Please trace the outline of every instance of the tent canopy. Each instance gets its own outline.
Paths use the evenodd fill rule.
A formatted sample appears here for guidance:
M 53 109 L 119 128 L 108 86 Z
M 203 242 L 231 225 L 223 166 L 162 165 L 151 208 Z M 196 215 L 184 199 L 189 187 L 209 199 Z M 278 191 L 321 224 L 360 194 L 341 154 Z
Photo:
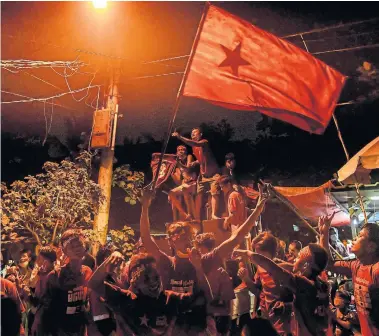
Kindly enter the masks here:
M 274 187 L 276 191 L 286 197 L 299 211 L 304 218 L 314 225 L 317 223 L 319 217 L 325 215 L 329 215 L 336 211 L 332 224 L 334 226 L 341 226 L 350 225 L 350 217 L 346 210 L 341 207 L 340 206 L 331 195 L 330 191 L 332 184 L 329 180 L 328 182 L 318 187 Z M 248 187 L 245 190 L 248 197 L 254 199 L 258 197 L 258 192 Z
M 346 184 L 354 183 L 350 178 L 358 171 L 360 176 L 366 169 L 366 176 L 373 169 L 379 168 L 379 137 L 377 137 L 363 148 L 346 163 L 338 172 L 338 181 L 343 182 Z

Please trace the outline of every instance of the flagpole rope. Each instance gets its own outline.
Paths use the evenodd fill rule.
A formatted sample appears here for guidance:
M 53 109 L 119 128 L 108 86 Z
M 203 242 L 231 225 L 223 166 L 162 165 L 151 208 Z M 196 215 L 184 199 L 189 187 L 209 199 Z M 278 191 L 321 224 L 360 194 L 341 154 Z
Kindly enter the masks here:
M 167 149 L 168 143 L 171 136 L 172 131 L 179 107 L 182 96 L 183 90 L 186 82 L 196 49 L 200 39 L 200 35 L 205 22 L 206 16 L 210 7 L 209 2 L 206 2 L 204 8 L 202 16 L 200 20 L 198 28 L 196 34 L 186 66 L 178 91 L 172 117 L 169 124 L 167 137 L 163 144 L 162 150 L 157 168 L 157 172 L 153 182 L 151 185 L 152 190 L 154 190 L 156 185 L 157 179 L 158 179 L 163 160 L 164 155 Z

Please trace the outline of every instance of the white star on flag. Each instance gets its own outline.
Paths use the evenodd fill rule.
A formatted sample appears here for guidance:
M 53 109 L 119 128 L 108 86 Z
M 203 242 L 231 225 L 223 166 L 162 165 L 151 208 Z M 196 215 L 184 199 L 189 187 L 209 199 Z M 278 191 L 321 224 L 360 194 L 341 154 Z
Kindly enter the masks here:
M 140 317 L 141 322 L 140 325 L 145 325 L 146 327 L 148 326 L 148 322 L 149 320 L 145 314 L 144 315 L 143 317 Z

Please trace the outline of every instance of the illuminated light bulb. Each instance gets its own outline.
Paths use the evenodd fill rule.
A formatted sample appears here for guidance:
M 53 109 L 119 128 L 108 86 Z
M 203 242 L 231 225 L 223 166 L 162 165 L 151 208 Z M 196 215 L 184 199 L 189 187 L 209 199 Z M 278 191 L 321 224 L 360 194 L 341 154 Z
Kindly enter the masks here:
M 96 9 L 102 9 L 107 7 L 107 0 L 92 0 L 93 4 Z

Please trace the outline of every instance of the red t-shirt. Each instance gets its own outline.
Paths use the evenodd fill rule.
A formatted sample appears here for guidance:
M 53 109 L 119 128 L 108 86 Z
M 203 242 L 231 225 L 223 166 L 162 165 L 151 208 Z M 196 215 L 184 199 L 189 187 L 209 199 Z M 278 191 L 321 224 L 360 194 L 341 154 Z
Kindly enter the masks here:
M 212 177 L 219 172 L 219 169 L 215 159 L 209 147 L 208 141 L 206 140 L 201 140 L 204 142 L 203 146 L 194 146 L 192 147 L 193 153 L 198 161 L 200 165 L 200 170 L 201 174 L 205 177 Z
M 281 286 L 279 282 L 275 282 L 271 275 L 267 271 L 260 267 L 258 267 L 256 274 L 255 272 L 254 283 L 259 287 L 261 287 L 260 300 L 260 307 L 263 313 L 265 318 L 268 318 L 276 330 L 280 333 L 291 333 L 291 315 L 292 309 L 287 306 L 285 312 L 279 316 L 274 315 L 272 310 L 276 302 L 281 301 L 288 303 L 292 302 L 293 296 L 291 292 L 287 289 Z
M 379 329 L 374 326 L 371 320 L 372 316 L 373 316 L 371 311 L 374 307 L 372 302 L 375 298 L 371 297 L 370 293 L 370 289 L 376 288 L 379 291 L 379 262 L 368 265 L 364 265 L 358 260 L 354 260 L 352 261 L 339 261 L 335 262 L 335 267 L 339 268 L 339 267 L 351 269 L 352 274 L 352 278 L 354 286 L 354 294 L 357 311 L 361 329 L 362 336 L 379 336 Z M 379 298 L 376 298 L 376 305 L 379 302 Z
M 0 277 L 1 295 L 7 297 L 11 298 L 16 304 L 20 313 L 25 311 L 24 307 L 21 301 L 16 285 L 12 282 L 6 279 Z
M 245 222 L 247 218 L 247 214 L 246 203 L 244 198 L 242 194 L 236 191 L 232 191 L 234 192 L 231 192 L 228 198 L 228 210 L 229 214 L 233 214 L 232 231 L 236 229 Z

